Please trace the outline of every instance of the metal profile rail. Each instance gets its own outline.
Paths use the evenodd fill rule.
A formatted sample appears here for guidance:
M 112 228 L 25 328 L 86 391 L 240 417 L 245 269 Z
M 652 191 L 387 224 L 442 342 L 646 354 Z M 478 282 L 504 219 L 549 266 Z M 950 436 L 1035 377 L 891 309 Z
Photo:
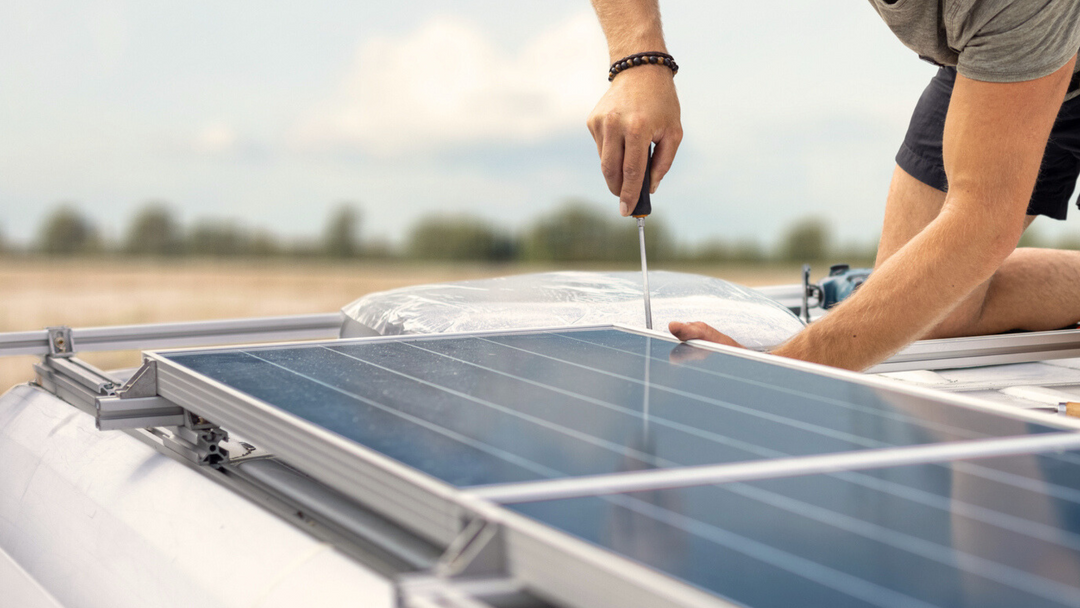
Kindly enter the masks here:
M 188 322 L 82 328 L 71 329 L 72 350 L 78 352 L 168 348 L 220 345 L 238 343 L 338 338 L 345 316 L 337 311 L 332 313 Z M 50 355 L 49 330 L 39 330 L 0 334 L 0 356 L 31 355 Z
M 917 341 L 869 371 L 873 373 L 919 370 L 952 369 L 1080 357 L 1080 328 L 1040 332 L 1029 332 Z

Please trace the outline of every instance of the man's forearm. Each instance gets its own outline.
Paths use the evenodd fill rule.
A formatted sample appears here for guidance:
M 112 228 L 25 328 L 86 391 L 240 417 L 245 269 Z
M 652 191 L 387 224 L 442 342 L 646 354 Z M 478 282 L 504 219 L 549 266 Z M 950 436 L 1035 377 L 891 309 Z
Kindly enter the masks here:
M 825 317 L 773 351 L 778 355 L 855 370 L 862 370 L 890 356 L 911 342 L 918 339 L 949 313 L 967 294 L 993 274 L 1014 246 L 1023 228 L 1023 216 L 1004 218 L 973 215 L 968 209 L 974 204 L 963 203 L 946 210 L 920 234 L 889 258 L 855 294 Z
M 611 61 L 639 52 L 652 51 L 666 52 L 663 35 L 658 0 L 591 0 L 608 42 Z

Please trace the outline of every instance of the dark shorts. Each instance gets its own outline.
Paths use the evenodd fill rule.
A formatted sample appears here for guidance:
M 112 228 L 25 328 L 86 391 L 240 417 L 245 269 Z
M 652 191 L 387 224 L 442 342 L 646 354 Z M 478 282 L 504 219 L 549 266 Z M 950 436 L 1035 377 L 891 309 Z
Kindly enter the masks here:
M 929 83 L 917 104 L 903 143 L 896 157 L 897 164 L 905 171 L 920 181 L 939 190 L 946 191 L 948 185 L 943 163 L 942 142 L 945 119 L 956 75 L 955 68 L 943 67 Z M 1042 215 L 1061 220 L 1066 218 L 1068 203 L 1080 174 L 1080 96 L 1064 102 L 1053 127 L 1027 213 L 1031 215 Z

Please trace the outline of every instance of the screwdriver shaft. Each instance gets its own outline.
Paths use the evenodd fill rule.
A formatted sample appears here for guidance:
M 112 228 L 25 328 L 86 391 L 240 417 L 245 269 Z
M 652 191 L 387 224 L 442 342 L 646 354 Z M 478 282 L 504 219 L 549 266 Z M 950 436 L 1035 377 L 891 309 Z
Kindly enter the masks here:
M 639 238 L 643 280 L 643 286 L 646 328 L 652 330 L 652 324 L 651 307 L 645 244 L 644 227 L 644 217 L 637 217 L 637 222 L 639 233 Z

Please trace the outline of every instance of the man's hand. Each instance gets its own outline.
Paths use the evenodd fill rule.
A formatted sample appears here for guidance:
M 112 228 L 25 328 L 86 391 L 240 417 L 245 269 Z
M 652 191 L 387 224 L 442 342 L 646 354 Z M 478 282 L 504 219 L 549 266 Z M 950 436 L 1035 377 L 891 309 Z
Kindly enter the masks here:
M 714 328 L 702 322 L 697 322 L 685 323 L 673 321 L 669 323 L 669 330 L 674 336 L 680 340 L 685 341 L 696 339 L 700 339 L 740 348 L 744 348 L 743 346 L 728 336 L 720 332 Z
M 610 191 L 620 197 L 620 211 L 623 216 L 628 216 L 637 203 L 642 187 L 650 142 L 656 144 L 651 172 L 651 191 L 655 192 L 659 183 L 670 168 L 682 137 L 679 103 L 675 89 L 671 70 L 661 65 L 642 65 L 619 73 L 588 118 L 588 126 L 596 143 L 601 162 L 601 169 Z
M 597 145 L 602 172 L 612 193 L 620 197 L 620 212 L 627 217 L 636 205 L 642 187 L 650 142 L 655 144 L 651 174 L 651 191 L 655 192 L 658 185 L 671 166 L 682 137 L 679 105 L 671 70 L 663 65 L 649 64 L 628 69 L 615 76 L 611 86 L 588 118 L 588 127 Z M 592 0 L 608 42 L 610 62 L 635 53 L 651 51 L 666 52 L 657 0 Z

